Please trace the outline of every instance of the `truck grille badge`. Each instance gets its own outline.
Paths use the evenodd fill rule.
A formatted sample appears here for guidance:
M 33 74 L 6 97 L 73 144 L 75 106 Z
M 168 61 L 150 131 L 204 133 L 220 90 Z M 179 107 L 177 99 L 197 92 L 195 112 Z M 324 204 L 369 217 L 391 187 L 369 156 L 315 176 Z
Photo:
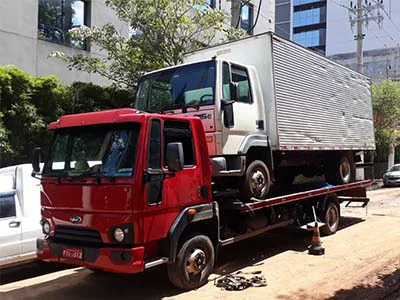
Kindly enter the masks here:
M 77 216 L 71 216 L 70 219 L 71 222 L 74 223 L 80 223 L 82 221 L 81 217 Z

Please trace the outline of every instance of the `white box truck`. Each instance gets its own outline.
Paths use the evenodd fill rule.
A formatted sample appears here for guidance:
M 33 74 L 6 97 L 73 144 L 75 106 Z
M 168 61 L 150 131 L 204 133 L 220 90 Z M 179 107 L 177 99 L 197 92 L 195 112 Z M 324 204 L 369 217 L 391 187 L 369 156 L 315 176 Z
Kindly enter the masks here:
M 185 55 L 184 64 L 147 73 L 141 78 L 134 107 L 143 111 L 180 114 L 201 117 L 207 136 L 207 143 L 213 168 L 213 176 L 217 187 L 239 187 L 243 198 L 254 197 L 266 199 L 272 182 L 281 185 L 291 184 L 297 175 L 302 174 L 306 177 L 325 175 L 326 181 L 335 185 L 348 183 L 355 179 L 355 167 L 361 151 L 375 149 L 370 83 L 370 78 L 269 32 L 247 38 L 203 49 Z
M 43 236 L 40 223 L 41 218 L 40 209 L 40 180 L 31 177 L 32 169 L 32 164 L 21 164 L 0 169 L 0 268 L 2 268 L 17 264 L 28 262 L 36 258 L 36 239 Z

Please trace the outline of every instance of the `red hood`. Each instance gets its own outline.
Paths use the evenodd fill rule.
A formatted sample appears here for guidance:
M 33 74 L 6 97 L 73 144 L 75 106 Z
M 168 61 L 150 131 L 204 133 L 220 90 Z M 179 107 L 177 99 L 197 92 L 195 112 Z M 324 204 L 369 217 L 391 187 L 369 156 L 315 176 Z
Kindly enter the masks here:
M 88 212 L 102 212 L 123 213 L 132 212 L 133 207 L 132 206 L 132 186 L 127 184 L 123 185 L 118 185 L 76 184 L 70 183 L 66 184 L 46 183 L 42 183 L 42 187 L 41 203 L 42 207 L 53 209 L 70 210 L 76 210 Z

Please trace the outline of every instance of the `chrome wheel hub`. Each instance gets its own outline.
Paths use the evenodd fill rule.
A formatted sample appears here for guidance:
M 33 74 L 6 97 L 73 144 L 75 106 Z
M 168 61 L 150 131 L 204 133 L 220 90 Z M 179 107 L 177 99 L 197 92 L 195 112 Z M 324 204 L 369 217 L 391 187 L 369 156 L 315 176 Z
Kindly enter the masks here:
M 194 249 L 188 258 L 186 264 L 187 270 L 190 276 L 191 275 L 196 275 L 200 273 L 205 267 L 207 263 L 206 258 L 205 252 L 200 249 Z
M 251 189 L 253 193 L 258 194 L 264 189 L 266 185 L 265 182 L 265 177 L 263 173 L 260 171 L 258 170 L 254 172 L 252 177 L 251 178 L 251 184 L 250 182 Z

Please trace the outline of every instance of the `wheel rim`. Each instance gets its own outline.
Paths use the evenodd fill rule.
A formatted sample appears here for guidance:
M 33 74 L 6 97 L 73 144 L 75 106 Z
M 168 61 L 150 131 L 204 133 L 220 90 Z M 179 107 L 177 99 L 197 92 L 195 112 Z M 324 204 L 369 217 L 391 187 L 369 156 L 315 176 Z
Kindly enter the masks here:
M 336 207 L 337 206 L 330 206 L 326 214 L 326 222 L 329 227 L 331 230 L 333 232 L 338 225 L 338 211 Z
M 196 248 L 191 251 L 186 261 L 186 269 L 189 275 L 191 276 L 195 276 L 199 274 L 206 267 L 207 263 L 206 255 L 204 251 L 200 249 Z
M 267 187 L 266 182 L 266 177 L 264 173 L 259 169 L 256 169 L 253 174 L 250 180 L 250 189 L 252 194 L 256 196 L 260 195 L 264 194 L 263 193 Z
M 340 172 L 342 179 L 343 177 L 343 182 L 347 183 L 348 182 L 350 181 L 351 171 L 350 163 L 349 162 L 347 158 L 343 158 L 340 164 Z

